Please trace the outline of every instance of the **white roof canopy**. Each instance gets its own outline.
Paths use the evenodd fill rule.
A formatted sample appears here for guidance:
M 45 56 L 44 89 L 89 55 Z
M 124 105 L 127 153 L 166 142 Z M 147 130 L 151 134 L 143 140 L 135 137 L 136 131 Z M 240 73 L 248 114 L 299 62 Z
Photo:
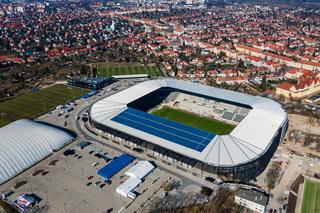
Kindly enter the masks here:
M 91 119 L 96 122 L 139 138 L 173 151 L 208 164 L 218 166 L 233 166 L 246 163 L 257 158 L 266 152 L 271 144 L 277 132 L 287 120 L 287 113 L 282 109 L 280 104 L 270 99 L 257 96 L 253 96 L 241 93 L 178 80 L 170 79 L 163 79 L 161 80 L 151 80 L 140 83 L 120 92 L 99 101 L 92 105 L 90 113 Z M 238 104 L 246 105 L 252 108 L 248 114 L 229 135 L 216 136 L 213 139 L 202 152 L 195 151 L 186 147 L 164 139 L 110 120 L 127 108 L 127 104 L 163 87 L 168 87 L 179 90 L 191 92 L 195 94 L 202 95 Z
M 132 167 L 127 171 L 126 170 L 125 175 L 132 177 L 135 177 L 139 179 L 142 179 L 152 171 L 155 167 L 148 161 L 139 161 L 137 164 Z

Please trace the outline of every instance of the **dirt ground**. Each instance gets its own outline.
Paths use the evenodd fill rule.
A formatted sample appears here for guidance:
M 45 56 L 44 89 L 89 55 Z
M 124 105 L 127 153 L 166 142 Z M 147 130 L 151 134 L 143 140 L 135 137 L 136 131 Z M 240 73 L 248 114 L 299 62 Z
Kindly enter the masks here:
M 314 118 L 312 118 L 305 116 L 294 114 L 290 114 L 288 115 L 289 119 L 289 129 L 296 130 L 298 130 L 314 134 L 320 135 L 320 121 L 318 121 Z

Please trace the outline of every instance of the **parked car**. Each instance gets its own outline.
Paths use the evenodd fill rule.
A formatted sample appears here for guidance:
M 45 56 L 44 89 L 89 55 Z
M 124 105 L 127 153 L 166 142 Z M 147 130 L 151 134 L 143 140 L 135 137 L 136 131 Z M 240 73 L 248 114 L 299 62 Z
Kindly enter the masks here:
M 110 209 L 106 210 L 106 213 L 111 213 L 113 210 L 113 208 L 108 208 Z
M 92 164 L 92 167 L 94 167 L 98 165 L 99 163 L 100 162 L 96 162 Z
M 215 178 L 209 177 L 204 177 L 204 180 L 214 183 L 215 182 Z
M 112 184 L 111 180 L 104 180 L 105 183 L 109 185 Z
M 8 192 L 3 192 L 1 195 L 1 199 L 3 200 L 7 200 L 8 197 L 14 193 L 14 191 L 6 191 Z

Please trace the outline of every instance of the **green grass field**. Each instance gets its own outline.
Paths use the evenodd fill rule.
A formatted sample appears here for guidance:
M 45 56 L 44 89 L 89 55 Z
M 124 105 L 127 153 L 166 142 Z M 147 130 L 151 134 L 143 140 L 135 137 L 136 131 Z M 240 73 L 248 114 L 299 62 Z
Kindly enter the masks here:
M 142 74 L 147 74 L 151 77 L 158 77 L 162 75 L 160 70 L 155 66 L 132 65 L 124 66 L 118 66 L 102 65 L 98 65 L 98 76 L 103 77 L 109 77 L 113 75 L 123 75 Z
M 320 211 L 320 183 L 308 180 L 304 180 L 306 181 L 304 187 L 303 199 L 302 204 L 301 213 L 319 213 Z
M 40 90 L 37 92 L 30 92 L 12 99 L 5 102 L 0 102 L 0 127 L 19 119 L 26 118 L 35 118 L 46 112 L 55 107 L 61 104 L 64 104 L 69 101 L 79 97 L 89 92 L 90 91 L 78 88 L 74 88 L 72 89 L 64 85 L 57 84 Z
M 235 125 L 233 125 L 213 119 L 206 117 L 202 117 L 193 113 L 171 108 L 166 106 L 162 108 L 151 113 L 153 114 L 167 119 L 181 123 L 200 129 L 208 131 L 214 133 L 218 135 L 225 135 L 230 133 L 235 127 Z

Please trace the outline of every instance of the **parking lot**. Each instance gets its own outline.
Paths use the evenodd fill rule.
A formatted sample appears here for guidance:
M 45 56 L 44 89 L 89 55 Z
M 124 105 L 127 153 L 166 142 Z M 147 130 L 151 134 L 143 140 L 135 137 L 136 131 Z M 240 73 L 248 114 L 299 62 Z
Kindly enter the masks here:
M 99 168 L 105 166 L 106 162 L 104 159 L 96 157 L 95 153 L 100 151 L 113 157 L 121 154 L 102 146 L 94 143 L 82 150 L 78 150 L 75 142 L 64 149 L 58 154 L 52 156 L 25 172 L 24 174 L 17 177 L 0 187 L 1 192 L 12 190 L 12 186 L 21 182 L 26 181 L 25 185 L 13 190 L 15 192 L 8 199 L 12 201 L 22 194 L 29 193 L 34 193 L 42 199 L 39 205 L 41 212 L 94 212 L 105 212 L 112 209 L 112 212 L 117 212 L 121 209 L 125 212 L 130 212 L 132 208 L 137 209 L 146 201 L 148 197 L 152 197 L 159 190 L 162 182 L 170 175 L 156 168 L 149 176 L 148 174 L 143 183 L 137 188 L 136 192 L 140 195 L 134 201 L 129 198 L 126 198 L 116 193 L 116 189 L 127 177 L 124 176 L 125 171 L 138 161 L 136 160 L 111 178 L 111 183 L 106 183 L 103 179 L 95 173 Z M 62 152 L 69 153 L 65 150 L 74 150 L 75 153 L 65 156 Z
M 101 138 L 89 137 L 81 132 L 76 124 L 83 125 L 82 119 L 86 109 L 92 102 L 125 88 L 127 85 L 118 84 L 107 88 L 90 98 L 84 100 L 78 99 L 66 105 L 65 107 L 72 107 L 73 111 L 61 113 L 61 109 L 55 109 L 39 118 L 41 120 L 73 130 L 78 134 L 78 140 L 60 150 L 6 183 L 0 187 L 0 192 L 15 191 L 7 199 L 12 202 L 20 195 L 28 193 L 33 193 L 42 199 L 38 205 L 42 212 L 104 212 L 108 211 L 115 212 L 143 212 L 143 208 L 159 197 L 163 196 L 163 190 L 161 186 L 170 179 L 179 182 L 179 187 L 175 188 L 171 193 L 178 194 L 182 192 L 200 193 L 201 185 L 207 185 L 214 188 L 214 184 L 211 183 L 191 174 L 176 169 L 156 160 L 157 168 L 150 174 L 145 179 L 135 190 L 138 195 L 135 201 L 122 196 L 116 192 L 116 188 L 128 178 L 124 175 L 125 171 L 139 160 L 149 158 L 143 153 L 139 153 L 121 146 L 117 148 L 107 143 L 101 142 Z M 106 165 L 107 161 L 101 157 L 97 157 L 97 153 L 107 156 L 110 159 L 123 153 L 129 153 L 137 158 L 135 161 L 112 177 L 110 182 L 106 182 L 96 173 L 98 169 Z M 77 143 L 90 140 L 92 144 L 82 150 L 77 149 Z M 25 184 L 16 189 L 12 186 L 25 181 Z

